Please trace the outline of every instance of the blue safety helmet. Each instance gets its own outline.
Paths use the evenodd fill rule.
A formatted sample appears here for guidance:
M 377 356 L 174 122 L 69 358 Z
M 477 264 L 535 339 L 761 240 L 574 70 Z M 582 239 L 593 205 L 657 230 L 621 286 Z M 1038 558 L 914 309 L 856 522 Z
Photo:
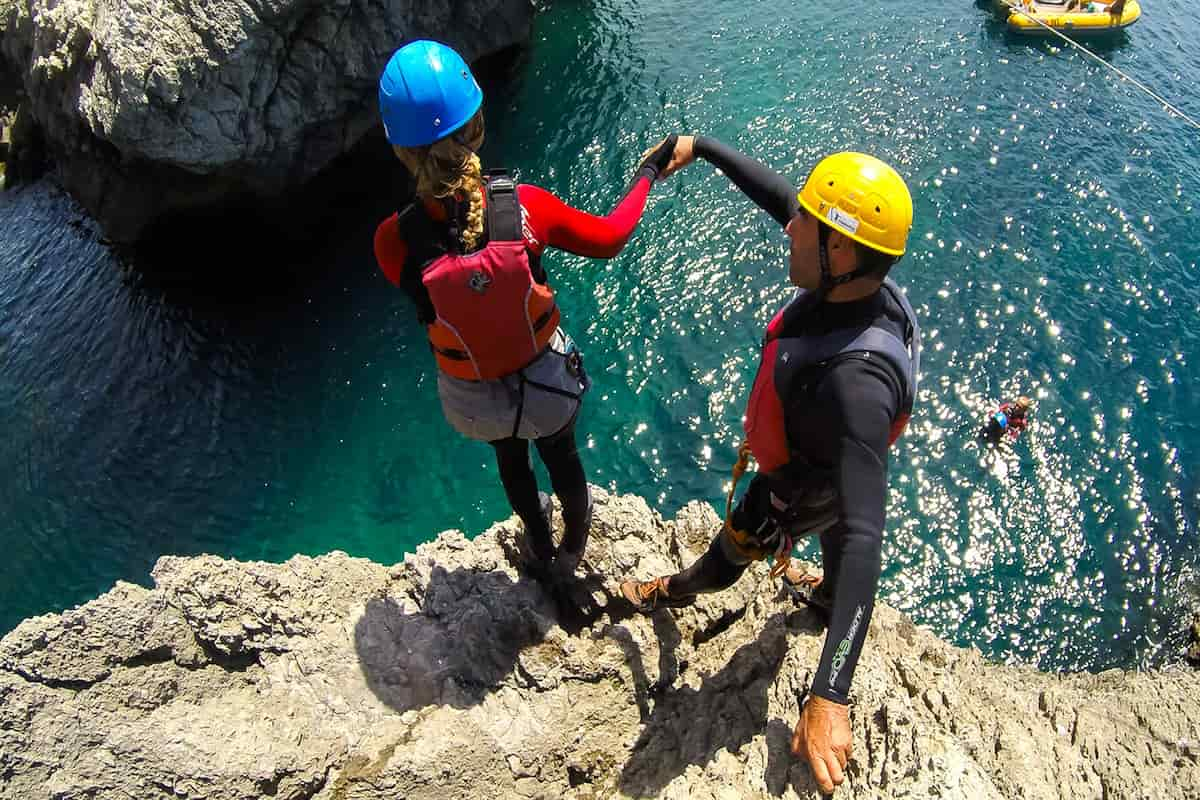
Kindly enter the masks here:
M 478 110 L 482 102 L 482 91 L 467 65 L 460 55 L 448 46 L 428 40 L 418 40 L 405 45 L 394 53 L 386 66 L 379 83 L 380 110 L 388 141 L 394 145 L 405 147 L 424 146 L 446 137 L 466 124 Z

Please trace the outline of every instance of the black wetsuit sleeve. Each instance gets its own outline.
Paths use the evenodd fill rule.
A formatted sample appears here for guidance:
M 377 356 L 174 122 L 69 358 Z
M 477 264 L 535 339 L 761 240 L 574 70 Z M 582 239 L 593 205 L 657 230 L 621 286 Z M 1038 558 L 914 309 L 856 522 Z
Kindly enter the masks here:
M 825 410 L 832 430 L 834 481 L 839 496 L 841 523 L 824 542 L 838 549 L 826 562 L 836 564 L 836 575 L 825 575 L 825 581 L 834 580 L 833 607 L 820 662 L 810 690 L 815 694 L 838 703 L 848 704 L 851 681 L 871 619 L 881 568 L 881 547 L 885 517 L 888 443 L 891 423 L 900 402 L 898 383 L 885 366 L 855 358 L 836 364 L 822 381 L 815 398 L 817 407 Z
M 759 162 L 715 139 L 698 135 L 694 141 L 693 152 L 718 168 L 751 200 L 770 215 L 782 226 L 786 226 L 799 209 L 796 189 L 787 179 Z

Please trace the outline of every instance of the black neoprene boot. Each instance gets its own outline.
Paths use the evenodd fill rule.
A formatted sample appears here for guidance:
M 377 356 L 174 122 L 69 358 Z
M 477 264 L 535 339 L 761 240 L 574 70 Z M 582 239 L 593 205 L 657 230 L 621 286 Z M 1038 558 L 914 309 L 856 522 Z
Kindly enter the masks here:
M 540 515 L 538 519 L 534 521 L 532 526 L 526 521 L 522 538 L 519 543 L 520 553 L 528 571 L 535 574 L 544 573 L 554 559 L 555 553 L 552 536 L 553 520 L 553 507 L 550 496 L 543 492 L 539 492 Z
M 593 506 L 589 492 L 587 506 L 583 513 L 576 519 L 565 520 L 565 531 L 557 556 L 557 563 L 560 570 L 565 574 L 573 574 L 581 562 L 584 554 L 589 536 L 593 513 Z

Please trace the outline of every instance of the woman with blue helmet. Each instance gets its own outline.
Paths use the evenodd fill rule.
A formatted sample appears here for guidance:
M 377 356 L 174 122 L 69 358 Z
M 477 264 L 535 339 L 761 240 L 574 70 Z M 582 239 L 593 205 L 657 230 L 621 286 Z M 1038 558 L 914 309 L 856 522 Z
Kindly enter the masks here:
M 413 299 L 437 363 L 439 396 L 447 421 L 464 436 L 492 444 L 508 500 L 526 528 L 525 555 L 533 572 L 544 572 L 554 561 L 562 572 L 572 573 L 583 556 L 591 520 L 591 501 L 574 434 L 575 419 L 589 382 L 571 339 L 558 327 L 559 311 L 540 259 L 548 246 L 591 257 L 612 258 L 622 249 L 640 219 L 650 187 L 671 158 L 673 137 L 646 156 L 625 196 L 607 216 L 594 216 L 572 208 L 539 186 L 515 185 L 503 172 L 484 174 L 477 153 L 483 139 L 482 93 L 467 64 L 453 49 L 433 41 L 415 41 L 394 52 L 378 84 L 380 109 L 387 138 L 416 185 L 413 201 L 380 223 L 375 236 L 375 255 L 385 276 Z M 563 511 L 564 536 L 557 551 L 552 540 L 549 498 L 539 493 L 529 457 L 528 441 L 532 440 L 546 466 Z

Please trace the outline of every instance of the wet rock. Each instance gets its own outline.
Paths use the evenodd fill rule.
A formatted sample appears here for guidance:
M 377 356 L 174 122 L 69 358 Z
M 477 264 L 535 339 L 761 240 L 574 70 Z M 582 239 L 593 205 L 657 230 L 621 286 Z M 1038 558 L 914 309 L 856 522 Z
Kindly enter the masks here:
M 594 608 L 577 605 L 581 592 L 533 582 L 515 569 L 519 523 L 510 518 L 472 540 L 449 531 L 390 568 L 338 553 L 275 564 L 237 562 L 211 557 L 159 559 L 152 590 L 124 583 L 77 610 L 27 620 L 0 642 L 0 798 L 30 800 L 55 797 L 404 798 L 818 797 L 810 772 L 788 752 L 801 697 L 814 671 L 825 634 L 811 611 L 796 607 L 759 564 L 726 593 L 704 597 L 692 608 L 637 616 L 615 595 L 618 578 L 673 571 L 698 556 L 720 523 L 708 505 L 692 504 L 665 522 L 639 499 L 596 491 L 596 519 L 587 559 L 597 574 L 579 582 L 599 598 Z M 977 651 L 952 647 L 882 603 L 877 608 L 855 679 L 854 760 L 838 798 L 1188 798 L 1200 796 L 1200 672 L 1058 675 L 987 663 Z

